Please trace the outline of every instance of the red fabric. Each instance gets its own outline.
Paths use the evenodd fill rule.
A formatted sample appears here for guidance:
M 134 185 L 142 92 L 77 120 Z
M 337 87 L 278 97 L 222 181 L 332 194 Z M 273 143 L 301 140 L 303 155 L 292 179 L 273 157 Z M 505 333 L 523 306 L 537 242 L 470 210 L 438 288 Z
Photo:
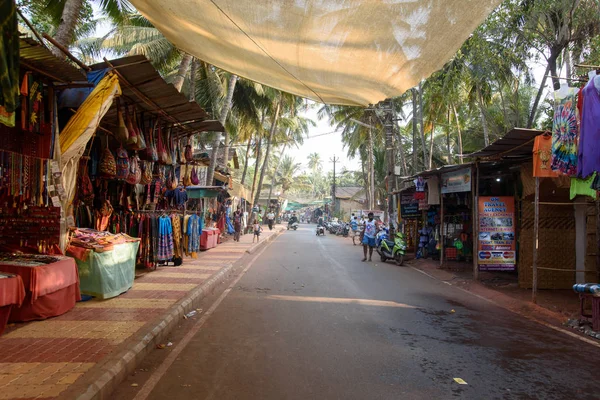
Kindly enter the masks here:
M 78 272 L 74 258 L 61 257 L 59 261 L 49 264 L 37 266 L 25 266 L 0 263 L 0 271 L 10 273 L 17 274 L 21 276 L 26 291 L 31 302 L 35 302 L 40 297 L 70 286 L 79 283 Z
M 221 231 L 219 232 L 224 232 L 225 230 L 225 215 L 223 214 L 219 220 L 217 224 L 217 228 Z
M 0 336 L 3 333 L 7 324 L 11 309 L 14 306 L 10 305 L 7 305 L 0 307 Z
M 22 304 L 25 297 L 25 291 L 22 279 L 18 274 L 8 278 L 4 278 L 0 279 L 0 307 L 13 305 L 14 304 L 18 306 Z M 1 318 L 0 320 L 0 326 L 1 324 Z
M 417 200 L 422 200 L 426 198 L 426 196 L 425 192 L 415 192 L 414 195 L 414 199 Z
M 72 309 L 80 298 L 79 283 L 75 283 L 67 287 L 58 290 L 52 293 L 41 296 L 34 302 L 29 302 L 29 294 L 26 296 L 25 301 L 21 307 L 13 307 L 9 319 L 10 322 L 22 322 L 34 320 L 40 320 L 61 315 Z

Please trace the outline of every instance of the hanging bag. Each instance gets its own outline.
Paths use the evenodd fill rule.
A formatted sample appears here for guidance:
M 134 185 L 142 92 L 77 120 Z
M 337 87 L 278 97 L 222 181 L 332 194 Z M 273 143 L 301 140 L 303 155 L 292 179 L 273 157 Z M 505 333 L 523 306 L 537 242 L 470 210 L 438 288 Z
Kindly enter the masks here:
M 141 164 L 141 170 L 142 174 L 141 175 L 140 184 L 146 185 L 152 182 L 152 175 L 153 163 L 148 161 L 143 161 Z
M 108 137 L 107 140 L 107 145 L 103 150 L 99 165 L 99 172 L 102 177 L 111 179 L 115 177 L 117 172 L 116 161 L 113 155 L 108 147 Z
M 116 135 L 116 139 L 122 144 L 126 144 L 129 138 L 129 134 L 123 115 L 122 107 L 121 106 L 120 100 L 117 96 L 117 107 L 118 125 Z
M 197 168 L 193 167 L 191 173 L 191 182 L 193 185 L 197 185 L 199 184 L 199 180 L 196 169 Z
M 147 139 L 146 158 L 149 161 L 154 162 L 158 162 L 159 160 L 158 154 L 157 150 L 155 137 L 159 121 L 158 119 L 153 123 L 151 122 L 146 130 Z
M 117 156 L 116 160 L 117 168 L 117 172 L 116 179 L 121 180 L 126 180 L 129 174 L 129 158 L 127 152 L 122 145 L 116 152 Z
M 169 131 L 169 143 L 172 160 L 171 164 L 174 166 L 177 164 L 178 160 L 177 153 L 177 149 L 175 145 L 174 136 L 173 130 L 171 128 Z
M 135 185 L 141 182 L 141 170 L 139 166 L 139 160 L 137 156 L 138 155 L 135 155 L 129 159 L 129 172 L 126 179 L 126 182 L 132 185 Z
M 190 137 L 188 137 L 187 145 L 185 147 L 185 159 L 187 163 L 189 163 L 193 161 L 193 152 L 191 144 L 192 140 L 192 138 Z
M 145 150 L 147 147 L 143 132 L 144 132 L 144 124 L 143 115 L 140 116 L 141 121 L 138 121 L 137 116 L 137 114 L 134 114 L 134 123 L 138 140 L 137 145 L 134 150 L 139 151 Z
M 166 157 L 166 161 L 165 164 L 168 165 L 172 165 L 173 163 L 172 155 L 170 145 L 170 136 L 171 128 L 169 128 L 165 133 L 163 140 L 163 144 L 165 148 Z
M 164 143 L 163 134 L 160 125 L 158 126 L 157 135 L 158 139 L 157 144 L 158 162 L 162 164 L 167 164 L 168 162 L 168 155 L 167 150 Z
M 130 149 L 135 149 L 133 148 L 137 147 L 138 141 L 137 131 L 135 126 L 133 122 L 133 119 L 130 112 L 129 107 L 126 107 L 126 120 L 127 128 L 129 135 L 129 136 L 126 142 L 126 147 Z
M 182 168 L 185 168 L 185 171 L 183 177 L 183 185 L 186 186 L 190 186 L 192 185 L 191 178 L 191 171 L 192 167 L 189 163 Z

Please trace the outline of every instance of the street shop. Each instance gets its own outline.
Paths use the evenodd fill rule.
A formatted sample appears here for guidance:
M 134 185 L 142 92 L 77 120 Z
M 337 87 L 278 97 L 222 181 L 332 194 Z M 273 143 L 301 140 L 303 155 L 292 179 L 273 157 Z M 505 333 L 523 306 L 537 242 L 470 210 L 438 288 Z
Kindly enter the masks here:
M 60 315 L 71 309 L 80 298 L 78 271 L 74 260 L 63 255 L 60 246 L 60 232 L 64 222 L 60 201 L 65 189 L 60 184 L 60 165 L 56 157 L 60 152 L 58 136 L 57 109 L 58 97 L 63 90 L 85 80 L 84 73 L 68 62 L 57 58 L 43 45 L 18 31 L 16 8 L 13 2 L 4 2 L 1 11 L 6 19 L 2 36 L 3 82 L 0 97 L 0 334 L 8 323 L 36 320 Z

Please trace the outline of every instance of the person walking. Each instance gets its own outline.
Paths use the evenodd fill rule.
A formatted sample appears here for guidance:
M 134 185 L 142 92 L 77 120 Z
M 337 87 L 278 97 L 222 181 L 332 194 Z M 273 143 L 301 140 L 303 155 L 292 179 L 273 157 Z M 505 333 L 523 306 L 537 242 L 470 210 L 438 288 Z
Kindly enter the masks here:
M 373 250 L 376 244 L 376 240 L 375 240 L 377 228 L 374 219 L 374 214 L 369 212 L 368 216 L 368 220 L 364 224 L 363 238 L 362 242 L 363 246 L 364 257 L 362 260 L 363 262 L 367 261 L 367 250 L 369 250 L 368 261 L 372 261 Z
M 254 232 L 253 241 L 254 244 L 254 240 L 255 238 L 258 244 L 260 237 L 260 233 L 262 229 L 262 228 L 257 219 L 254 220 L 253 228 Z
M 269 230 L 272 230 L 275 218 L 275 214 L 273 213 L 272 209 L 270 209 L 268 214 L 267 215 L 267 219 Z
M 240 234 L 242 229 L 242 213 L 240 207 L 238 206 L 236 211 L 233 214 L 234 236 L 234 241 L 235 241 L 239 242 L 240 238 Z

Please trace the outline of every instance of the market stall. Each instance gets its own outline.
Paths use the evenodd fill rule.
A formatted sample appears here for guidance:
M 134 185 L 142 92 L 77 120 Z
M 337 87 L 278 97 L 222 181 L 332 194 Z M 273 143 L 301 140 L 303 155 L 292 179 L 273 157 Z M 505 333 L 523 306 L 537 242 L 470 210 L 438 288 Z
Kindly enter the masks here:
M 101 299 L 108 299 L 119 295 L 130 289 L 133 285 L 135 276 L 136 258 L 140 240 L 124 234 L 113 235 L 107 232 L 101 232 L 89 229 L 74 229 L 71 234 L 70 244 L 67 250 L 67 254 L 75 258 L 79 272 L 81 293 Z
M 22 254 L 0 253 L 0 272 L 20 275 L 25 289 L 25 297 L 22 306 L 12 310 L 8 321 L 18 322 L 43 319 L 64 314 L 75 306 L 76 301 L 80 300 L 79 281 L 77 269 L 74 259 L 69 257 Z
M 0 273 L 0 335 L 3 333 L 9 318 L 12 308 L 21 306 L 24 300 L 26 295 L 22 280 L 20 276 L 15 274 Z

